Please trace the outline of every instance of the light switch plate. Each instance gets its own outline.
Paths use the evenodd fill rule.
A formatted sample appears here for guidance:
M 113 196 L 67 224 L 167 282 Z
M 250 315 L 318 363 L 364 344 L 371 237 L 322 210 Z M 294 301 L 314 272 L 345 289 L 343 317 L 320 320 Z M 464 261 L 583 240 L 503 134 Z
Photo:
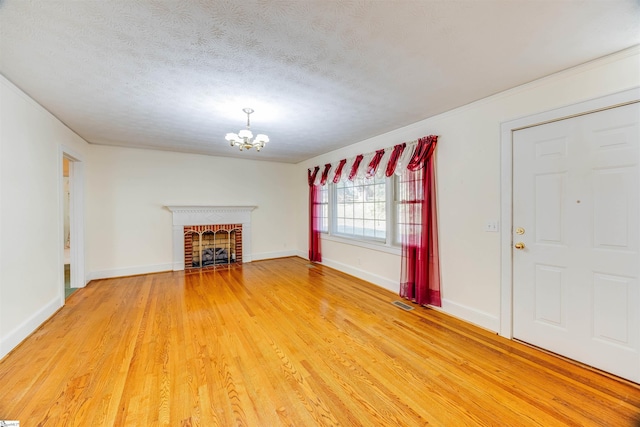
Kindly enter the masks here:
M 485 231 L 488 232 L 499 232 L 499 221 L 494 221 L 488 221 L 485 226 Z

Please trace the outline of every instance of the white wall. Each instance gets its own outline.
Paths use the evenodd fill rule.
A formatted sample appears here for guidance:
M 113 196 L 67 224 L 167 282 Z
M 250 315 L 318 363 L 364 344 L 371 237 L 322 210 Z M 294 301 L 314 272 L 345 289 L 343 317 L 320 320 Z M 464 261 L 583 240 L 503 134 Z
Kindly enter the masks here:
M 254 260 L 295 254 L 297 247 L 294 210 L 296 193 L 289 189 L 296 169 L 296 165 L 167 152 L 91 145 L 87 163 L 87 245 L 89 278 L 112 277 L 172 269 L 172 214 L 163 206 L 172 205 L 254 205 L 258 207 L 252 213 L 252 251 Z
M 60 307 L 64 299 L 63 266 L 62 172 L 61 145 L 84 154 L 88 144 L 7 80 L 0 75 L 0 358 L 6 354 Z
M 297 176 L 299 194 L 298 209 L 307 213 L 306 169 L 311 166 L 390 146 L 431 134 L 440 135 L 436 153 L 438 189 L 440 246 L 443 310 L 494 331 L 499 331 L 500 299 L 500 233 L 486 233 L 484 227 L 486 221 L 500 219 L 500 124 L 506 121 L 631 88 L 640 85 L 640 49 L 636 47 L 600 60 L 527 84 L 383 135 L 372 138 L 299 164 Z M 323 260 L 331 265 L 385 287 L 397 292 L 399 277 L 399 256 L 323 240 L 322 245 Z M 301 253 L 307 254 L 307 230 L 308 218 L 306 213 L 300 215 L 299 242 Z M 358 258 L 362 260 L 362 266 L 353 262 Z

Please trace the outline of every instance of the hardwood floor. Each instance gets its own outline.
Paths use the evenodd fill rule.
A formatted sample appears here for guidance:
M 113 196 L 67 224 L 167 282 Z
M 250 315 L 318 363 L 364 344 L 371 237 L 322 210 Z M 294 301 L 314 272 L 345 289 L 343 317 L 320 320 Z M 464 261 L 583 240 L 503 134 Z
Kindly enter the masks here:
M 407 313 L 389 303 L 399 298 L 387 291 L 323 266 L 311 267 L 299 257 L 249 263 L 233 269 L 191 274 L 169 273 L 95 281 L 71 296 L 65 307 L 0 362 L 0 419 L 19 419 L 23 426 L 278 426 L 282 425 L 407 426 L 428 425 L 443 426 L 632 426 L 640 417 L 640 388 L 511 341 L 438 312 L 419 307 Z

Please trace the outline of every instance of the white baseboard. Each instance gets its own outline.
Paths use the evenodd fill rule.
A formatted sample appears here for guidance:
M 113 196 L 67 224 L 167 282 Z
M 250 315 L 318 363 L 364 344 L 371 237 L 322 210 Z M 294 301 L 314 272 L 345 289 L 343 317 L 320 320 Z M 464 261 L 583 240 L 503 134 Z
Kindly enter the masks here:
M 446 299 L 442 299 L 442 307 L 433 307 L 433 308 L 491 331 L 500 331 L 500 322 L 498 317 L 482 311 Z M 324 258 L 321 264 L 369 282 L 397 294 L 399 290 L 399 282 L 354 267 L 331 259 Z M 89 276 L 89 280 L 127 276 L 168 271 L 172 271 L 175 266 L 171 263 L 154 265 L 130 267 L 126 268 L 91 272 Z M 277 252 L 266 252 L 252 255 L 251 259 L 256 261 L 261 260 L 294 256 L 298 256 L 304 259 L 308 259 L 308 254 L 299 250 L 289 250 Z
M 11 331 L 4 337 L 0 338 L 0 359 L 2 358 L 12 350 L 19 344 L 62 307 L 60 295 L 58 295 L 48 303 L 21 324 Z
M 147 274 L 168 271 L 177 271 L 184 270 L 182 263 L 168 263 L 166 264 L 161 264 L 142 266 L 138 266 L 115 269 L 99 271 L 93 271 L 88 274 L 88 281 L 93 280 Z M 297 250 L 290 250 L 289 251 L 269 252 L 254 254 L 243 258 L 243 262 L 248 262 L 266 259 L 279 258 L 299 255 Z
M 88 274 L 88 280 L 93 280 L 109 278 L 130 276 L 137 275 L 169 271 L 173 270 L 173 263 L 167 263 L 165 264 L 161 264 L 141 266 L 137 266 L 115 269 L 99 271 L 93 271 Z
M 498 317 L 482 311 L 443 298 L 442 303 L 442 307 L 430 307 L 467 322 L 495 332 L 499 331 L 500 322 Z M 398 295 L 399 289 L 399 282 L 394 281 L 387 278 L 370 273 L 336 261 L 324 258 L 321 264 L 335 269 L 367 281 L 388 290 Z M 298 251 L 298 256 L 308 260 L 308 257 L 302 251 Z
M 388 290 L 397 294 L 399 291 L 399 281 L 395 281 L 366 271 L 329 259 L 323 258 L 322 264 L 369 282 Z
M 442 299 L 442 307 L 429 307 L 438 310 L 467 322 L 468 322 L 497 333 L 500 329 L 500 322 L 498 317 L 490 314 L 452 301 L 447 299 Z
M 285 251 L 272 252 L 256 253 L 252 254 L 251 260 L 246 262 L 248 262 L 269 259 L 297 256 L 299 251 L 295 250 L 287 250 Z

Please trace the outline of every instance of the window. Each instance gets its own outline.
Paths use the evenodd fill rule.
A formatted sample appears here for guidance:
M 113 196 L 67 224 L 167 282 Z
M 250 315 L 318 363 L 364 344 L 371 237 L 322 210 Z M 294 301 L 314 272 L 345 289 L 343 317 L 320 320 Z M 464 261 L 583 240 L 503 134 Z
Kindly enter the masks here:
M 402 211 L 401 202 L 396 196 L 403 187 L 399 184 L 400 178 L 395 175 L 391 178 L 381 177 L 374 177 L 370 178 L 358 177 L 352 181 L 345 179 L 336 184 L 330 181 L 323 186 L 317 186 L 317 201 L 315 205 L 320 231 L 327 239 L 340 241 L 349 240 L 356 245 L 368 247 L 375 247 L 381 250 L 395 252 L 401 244 L 399 235 L 400 227 L 398 223 Z
M 395 236 L 395 225 L 393 219 L 393 197 L 394 191 L 393 180 L 382 177 L 369 178 L 356 178 L 353 182 L 345 180 L 336 184 L 330 183 L 318 188 L 318 212 L 320 216 L 321 231 L 326 234 L 338 238 L 351 239 L 365 243 L 387 246 L 395 245 L 396 239 L 390 236 Z
M 396 220 L 394 238 L 394 244 L 399 245 L 401 244 L 400 240 L 402 232 L 410 232 L 412 228 L 421 224 L 421 214 L 422 200 L 414 199 L 416 193 L 423 194 L 422 187 L 422 180 L 419 174 L 404 174 L 401 176 L 396 176 L 394 183 L 394 196 L 395 216 Z
M 386 178 L 373 178 L 369 179 L 357 178 L 353 182 L 346 180 L 335 185 L 335 215 L 334 234 L 364 240 L 373 240 L 385 242 L 387 234 L 386 207 Z
M 324 233 L 328 233 L 329 229 L 329 184 L 317 187 L 318 195 L 317 210 L 319 218 L 320 232 Z

